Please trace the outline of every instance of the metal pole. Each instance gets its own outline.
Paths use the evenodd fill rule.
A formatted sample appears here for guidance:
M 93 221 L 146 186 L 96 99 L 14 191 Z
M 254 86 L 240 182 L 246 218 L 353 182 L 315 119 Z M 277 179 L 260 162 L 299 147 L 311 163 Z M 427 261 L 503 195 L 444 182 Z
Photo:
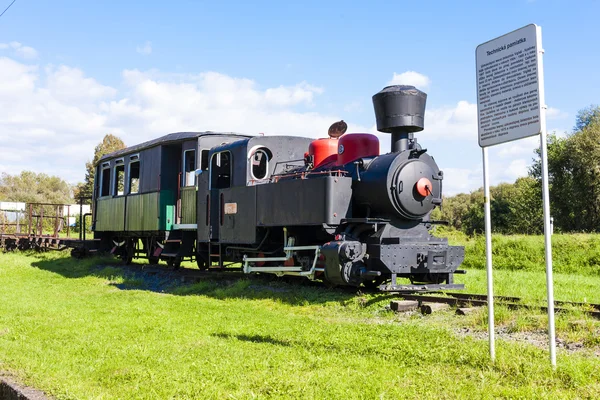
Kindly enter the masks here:
M 550 203 L 548 177 L 548 164 L 547 153 L 546 120 L 545 90 L 543 68 L 543 57 L 544 51 L 542 45 L 542 36 L 541 27 L 538 26 L 536 36 L 538 55 L 539 100 L 540 104 L 540 150 L 542 169 L 542 187 L 543 205 L 544 225 L 545 247 L 546 273 L 547 292 L 548 328 L 550 360 L 553 367 L 556 367 L 555 317 L 554 312 L 554 297 L 552 259 L 551 229 L 550 214 Z
M 481 149 L 483 157 L 483 204 L 485 216 L 485 265 L 487 273 L 488 295 L 488 331 L 490 342 L 490 356 L 492 362 L 496 361 L 496 348 L 494 328 L 494 279 L 492 273 L 492 226 L 490 204 L 490 182 L 487 147 Z
M 548 180 L 547 142 L 545 128 L 541 134 L 542 181 L 543 203 L 544 225 L 545 247 L 546 271 L 547 295 L 548 323 L 548 330 L 550 358 L 552 366 L 556 367 L 556 351 L 555 332 L 554 309 L 553 271 L 552 264 L 552 247 L 551 242 L 550 219 L 549 189 Z
M 83 197 L 80 197 L 79 200 L 79 207 L 80 205 L 79 214 L 79 223 L 80 221 L 79 228 L 79 240 L 82 240 L 83 219 L 86 217 L 83 217 L 83 208 L 82 210 L 83 204 Z
M 492 264 L 491 221 L 490 199 L 489 176 L 488 153 L 487 146 L 482 148 L 483 168 L 484 192 L 485 235 L 486 245 L 486 261 L 487 281 L 488 303 L 488 323 L 489 343 L 490 357 L 493 363 L 495 360 L 495 336 L 494 313 L 493 283 Z

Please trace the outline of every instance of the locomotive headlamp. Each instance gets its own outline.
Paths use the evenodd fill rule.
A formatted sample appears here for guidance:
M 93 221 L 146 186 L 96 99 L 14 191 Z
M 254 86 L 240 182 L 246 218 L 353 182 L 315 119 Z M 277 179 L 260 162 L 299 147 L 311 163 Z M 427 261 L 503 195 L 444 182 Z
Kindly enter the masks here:
M 423 197 L 427 197 L 428 195 L 432 194 L 432 184 L 430 180 L 424 177 L 422 177 L 417 181 L 416 186 L 415 184 L 417 193 Z

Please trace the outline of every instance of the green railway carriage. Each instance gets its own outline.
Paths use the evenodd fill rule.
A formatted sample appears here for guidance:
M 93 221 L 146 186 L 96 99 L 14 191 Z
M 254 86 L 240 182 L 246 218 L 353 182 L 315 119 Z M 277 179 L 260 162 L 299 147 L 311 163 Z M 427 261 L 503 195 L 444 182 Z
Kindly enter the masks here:
M 232 133 L 202 132 L 181 132 L 171 134 L 106 155 L 100 159 L 97 165 L 93 202 L 93 227 L 95 239 L 100 242 L 100 250 L 111 251 L 129 262 L 134 256 L 146 257 L 152 262 L 158 261 L 166 242 L 187 240 L 184 244 L 189 247 L 195 246 L 197 187 L 196 182 L 198 171 L 208 171 L 210 149 L 216 146 L 246 138 L 248 136 Z M 181 232 L 187 230 L 193 233 L 188 241 Z M 176 238 L 170 233 L 176 230 L 180 237 Z

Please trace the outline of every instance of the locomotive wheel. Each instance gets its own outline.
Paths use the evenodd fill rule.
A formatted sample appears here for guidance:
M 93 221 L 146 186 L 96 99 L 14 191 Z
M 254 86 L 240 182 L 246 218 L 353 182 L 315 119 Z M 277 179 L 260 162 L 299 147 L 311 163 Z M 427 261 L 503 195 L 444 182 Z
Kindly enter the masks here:
M 74 248 L 71 251 L 71 257 L 79 259 L 83 259 L 85 256 L 85 251 L 84 249 Z
M 372 290 L 378 289 L 380 285 L 381 285 L 390 278 L 383 277 L 379 277 L 379 278 L 372 280 L 366 280 L 362 282 L 365 287 L 366 288 Z
M 179 269 L 181 265 L 181 259 L 180 257 L 177 257 L 173 258 L 169 258 L 167 261 L 167 265 L 171 268 L 175 270 Z
M 209 264 L 208 257 L 206 256 L 202 253 L 198 253 L 196 256 L 196 262 L 199 269 L 199 270 L 203 271 L 207 270 L 210 266 Z
M 149 264 L 159 264 L 160 259 L 160 255 L 158 256 L 154 256 L 155 251 L 159 248 L 158 243 L 153 236 L 144 242 L 144 247 L 146 251 L 146 254 L 148 261 Z
M 118 256 L 121 260 L 124 265 L 129 265 L 132 263 L 134 250 L 133 243 L 132 241 L 128 240 L 125 245 L 120 248 L 118 254 Z
M 129 265 L 131 264 L 133 259 L 133 255 L 126 249 L 120 254 L 119 253 L 119 257 L 124 265 Z

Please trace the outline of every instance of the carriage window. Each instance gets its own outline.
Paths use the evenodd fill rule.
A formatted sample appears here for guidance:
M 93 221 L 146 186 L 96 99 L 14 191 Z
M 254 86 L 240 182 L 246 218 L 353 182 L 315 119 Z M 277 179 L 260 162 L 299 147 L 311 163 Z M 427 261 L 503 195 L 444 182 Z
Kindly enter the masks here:
M 124 194 L 125 174 L 125 168 L 121 160 L 121 164 L 115 166 L 115 180 L 114 184 L 113 195 L 120 196 Z
M 100 191 L 100 197 L 109 196 L 110 194 L 110 168 L 108 163 L 104 164 L 103 164 L 101 172 Z
M 209 168 L 209 150 L 201 150 L 200 169 L 203 171 L 207 171 Z
M 258 180 L 267 178 L 268 172 L 268 155 L 265 150 L 261 149 L 257 149 L 251 157 L 251 173 L 253 178 Z
M 218 189 L 229 188 L 231 185 L 231 155 L 229 151 L 213 154 L 211 162 L 211 189 Z
M 193 186 L 195 183 L 195 171 L 196 167 L 195 150 L 184 150 L 183 171 L 183 186 Z
M 129 194 L 134 194 L 139 193 L 140 175 L 140 161 L 130 161 L 129 168 Z

